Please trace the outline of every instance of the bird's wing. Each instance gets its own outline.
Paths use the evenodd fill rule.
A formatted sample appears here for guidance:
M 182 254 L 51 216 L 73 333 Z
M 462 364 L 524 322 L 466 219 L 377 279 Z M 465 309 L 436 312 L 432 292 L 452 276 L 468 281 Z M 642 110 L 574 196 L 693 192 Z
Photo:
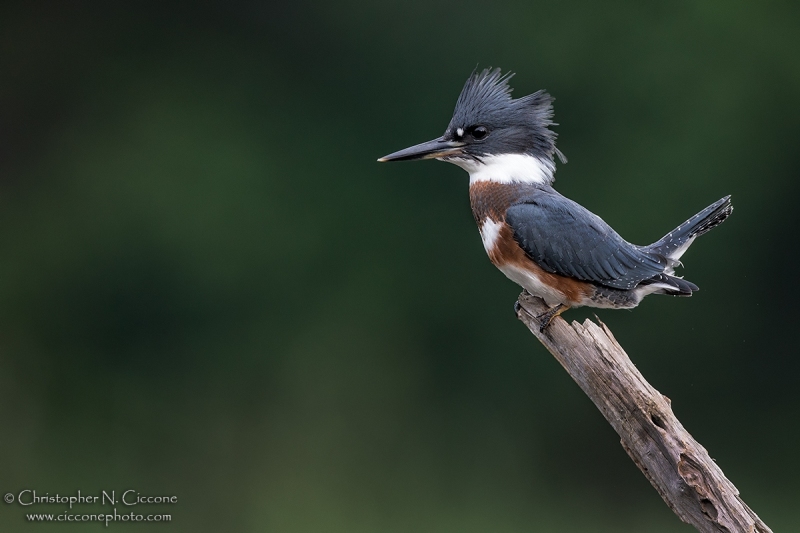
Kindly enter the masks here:
M 532 260 L 545 270 L 549 272 L 618 289 L 632 289 L 641 282 L 664 272 L 667 265 L 664 258 L 627 242 L 600 218 L 578 204 L 552 190 L 544 189 L 512 206 L 507 210 L 506 221 L 513 230 L 515 240 Z

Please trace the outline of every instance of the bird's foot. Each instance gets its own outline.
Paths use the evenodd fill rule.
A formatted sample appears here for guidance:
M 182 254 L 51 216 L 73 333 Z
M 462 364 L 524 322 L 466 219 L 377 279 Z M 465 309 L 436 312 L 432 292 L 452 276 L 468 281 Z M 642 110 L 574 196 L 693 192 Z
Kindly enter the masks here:
M 519 316 L 520 311 L 522 307 L 518 299 L 514 304 L 514 308 L 515 316 Z M 523 288 L 523 294 L 527 296 L 531 296 L 531 294 L 528 290 Z
M 568 307 L 562 304 L 558 304 L 552 307 L 545 312 L 535 317 L 539 322 L 540 326 L 540 333 L 544 332 L 544 331 L 550 324 L 553 318 L 555 318 L 568 309 Z

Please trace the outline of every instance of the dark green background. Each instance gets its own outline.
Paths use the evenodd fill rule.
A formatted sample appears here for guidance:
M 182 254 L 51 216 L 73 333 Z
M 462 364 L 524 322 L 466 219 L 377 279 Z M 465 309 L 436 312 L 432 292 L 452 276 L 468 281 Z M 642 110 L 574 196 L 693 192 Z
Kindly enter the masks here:
M 211 532 L 687 532 L 624 453 L 613 431 L 568 376 L 514 317 L 511 309 L 519 290 L 487 261 L 469 210 L 465 172 L 438 162 L 380 165 L 376 157 L 442 134 L 464 80 L 476 65 L 515 70 L 516 96 L 547 88 L 556 98 L 559 146 L 571 161 L 558 169 L 556 188 L 596 212 L 632 242 L 649 243 L 714 200 L 731 193 L 737 210 L 727 223 L 699 241 L 685 257 L 685 276 L 703 289 L 693 299 L 650 298 L 634 311 L 598 311 L 647 378 L 672 400 L 677 416 L 718 462 L 756 512 L 776 531 L 800 531 L 800 405 L 797 355 L 800 161 L 800 7 L 794 2 L 383 2 L 140 3 L 127 7 L 77 2 L 2 4 L 0 20 L 0 492 L 95 493 L 132 488 L 146 494 L 176 494 L 178 505 L 133 511 L 173 513 L 172 524 L 112 524 L 109 530 Z M 63 512 L 64 506 L 0 506 L 1 531 L 100 531 L 101 525 L 28 524 L 24 512 Z M 592 313 L 572 310 L 567 319 L 582 319 Z

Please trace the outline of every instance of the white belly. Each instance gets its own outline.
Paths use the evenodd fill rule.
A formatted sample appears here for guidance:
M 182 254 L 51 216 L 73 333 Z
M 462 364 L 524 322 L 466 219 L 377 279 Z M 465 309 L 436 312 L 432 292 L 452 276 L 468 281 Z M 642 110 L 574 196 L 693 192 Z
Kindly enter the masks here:
M 527 270 L 510 265 L 505 265 L 498 267 L 508 278 L 527 290 L 530 294 L 542 298 L 548 306 L 553 306 L 559 304 L 563 304 L 569 306 L 574 306 L 574 302 L 568 302 L 564 294 L 541 282 L 539 278 L 534 273 Z

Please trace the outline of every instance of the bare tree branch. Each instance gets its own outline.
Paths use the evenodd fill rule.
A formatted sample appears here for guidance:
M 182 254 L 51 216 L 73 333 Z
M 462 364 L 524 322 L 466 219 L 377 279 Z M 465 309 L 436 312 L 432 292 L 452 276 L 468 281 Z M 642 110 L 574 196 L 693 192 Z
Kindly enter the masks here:
M 535 317 L 548 310 L 542 300 L 524 293 L 519 298 L 518 317 L 553 355 L 597 407 L 620 436 L 623 448 L 672 510 L 680 519 L 704 533 L 771 533 L 771 531 L 741 499 L 738 491 L 704 449 L 684 428 L 672 412 L 669 398 L 659 393 L 644 379 L 605 325 L 586 320 L 582 325 L 576 322 L 570 324 L 557 317 L 542 334 L 539 330 L 539 324 Z

